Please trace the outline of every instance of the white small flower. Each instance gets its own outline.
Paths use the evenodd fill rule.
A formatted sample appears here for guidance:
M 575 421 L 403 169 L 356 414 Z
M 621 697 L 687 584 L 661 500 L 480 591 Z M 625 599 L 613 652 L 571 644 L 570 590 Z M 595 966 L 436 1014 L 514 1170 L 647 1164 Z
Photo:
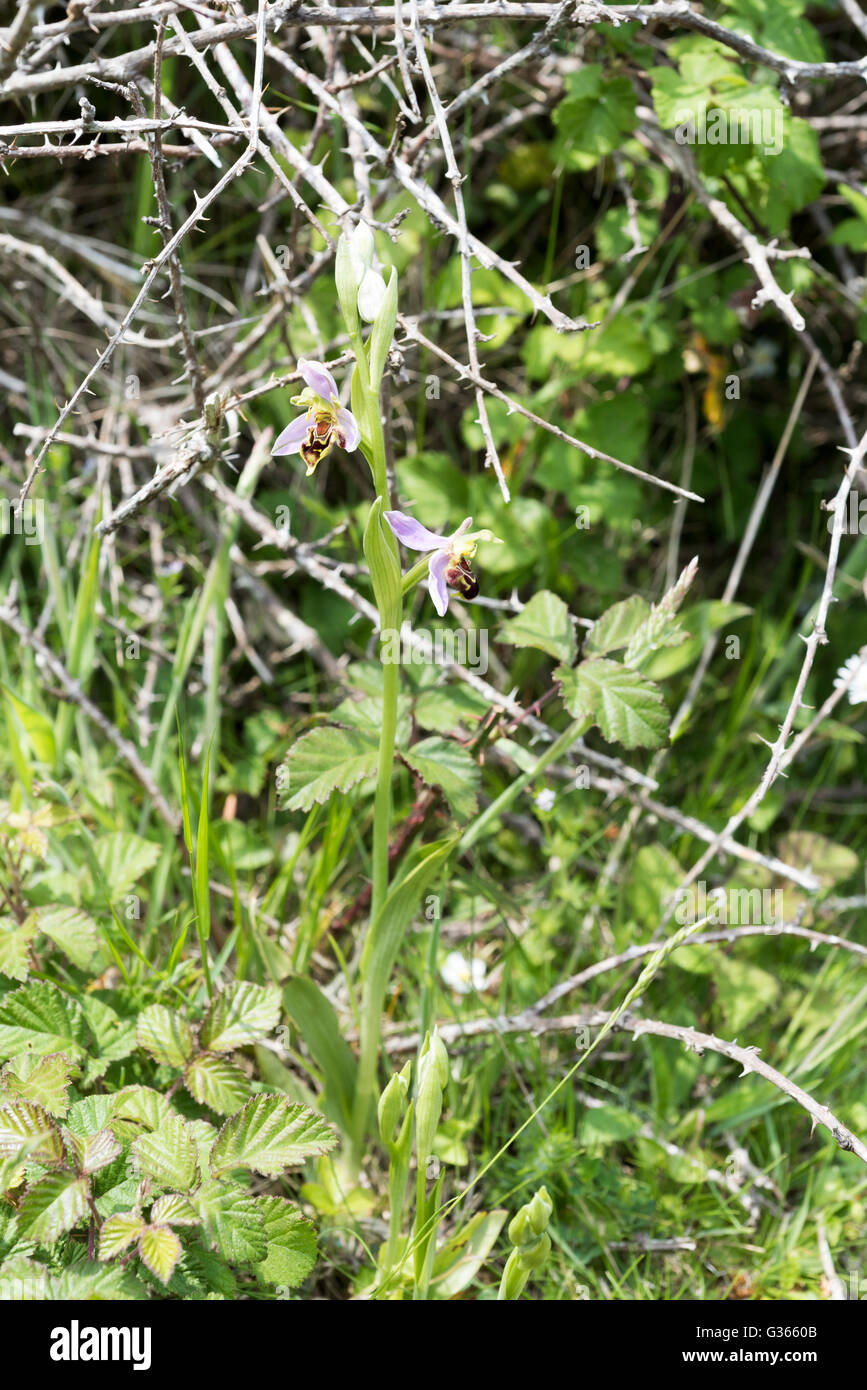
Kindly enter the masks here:
M 545 812 L 549 812 L 553 809 L 556 799 L 556 792 L 550 788 L 544 788 L 539 792 L 535 798 L 535 803 L 539 810 Z
M 863 657 L 859 654 L 853 654 L 838 671 L 834 683 L 835 689 L 845 684 L 852 672 L 858 670 L 857 674 L 848 688 L 847 695 L 849 703 L 853 705 L 867 702 L 867 654 Z
M 464 995 L 483 989 L 486 973 L 484 963 L 475 957 L 471 962 L 457 950 L 447 956 L 440 969 L 442 981 L 458 994 Z

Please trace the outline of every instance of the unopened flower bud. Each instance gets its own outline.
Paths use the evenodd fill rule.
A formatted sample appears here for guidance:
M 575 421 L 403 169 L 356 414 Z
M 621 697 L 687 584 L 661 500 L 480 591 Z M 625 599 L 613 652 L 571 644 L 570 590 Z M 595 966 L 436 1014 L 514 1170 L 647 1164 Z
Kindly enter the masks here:
M 378 1120 L 381 1139 L 386 1144 L 394 1142 L 395 1135 L 401 1119 L 408 1091 L 408 1079 L 401 1073 L 394 1073 L 382 1092 L 378 1105 Z

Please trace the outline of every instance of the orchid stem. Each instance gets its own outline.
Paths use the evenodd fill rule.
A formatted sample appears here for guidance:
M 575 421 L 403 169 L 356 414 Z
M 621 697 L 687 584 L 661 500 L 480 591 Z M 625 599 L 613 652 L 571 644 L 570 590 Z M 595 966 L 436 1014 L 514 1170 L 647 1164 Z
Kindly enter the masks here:
M 394 765 L 400 673 L 398 663 L 384 662 L 383 667 L 383 699 L 374 806 L 372 861 L 372 889 L 369 931 L 386 901 L 389 875 L 389 842 L 392 818 L 392 782 Z M 375 489 L 384 510 L 389 508 L 386 450 L 379 391 L 370 381 L 367 354 L 359 333 L 352 340 L 358 363 L 362 422 Z M 381 1033 L 381 1020 L 364 1009 L 361 1016 L 360 1061 L 353 1124 L 353 1157 L 355 1166 L 360 1167 L 362 1147 L 371 1117 L 377 1089 L 377 1065 Z M 402 599 L 398 597 L 396 608 L 390 612 L 379 611 L 380 634 L 393 627 L 399 630 L 402 622 Z M 389 543 L 397 556 L 397 540 L 389 533 Z

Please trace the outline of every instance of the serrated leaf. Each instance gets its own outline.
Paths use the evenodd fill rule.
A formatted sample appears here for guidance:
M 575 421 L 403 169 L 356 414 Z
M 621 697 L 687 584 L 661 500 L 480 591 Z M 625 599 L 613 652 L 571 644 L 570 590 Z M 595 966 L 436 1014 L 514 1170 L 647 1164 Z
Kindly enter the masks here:
M 0 974 L 22 982 L 27 979 L 30 968 L 30 945 L 36 933 L 36 927 L 32 917 L 20 924 L 12 917 L 3 915 L 0 919 Z
M 54 1302 L 106 1301 L 138 1301 L 147 1297 L 147 1292 L 141 1283 L 121 1266 L 102 1266 L 94 1263 L 66 1270 L 59 1274 L 50 1276 L 46 1298 Z
M 280 1014 L 280 991 L 276 986 L 261 986 L 246 982 L 236 982 L 217 995 L 207 1010 L 201 1029 L 202 1046 L 211 1052 L 226 1053 L 261 1040 L 276 1027 Z
M 301 1163 L 314 1154 L 324 1153 L 336 1144 L 336 1136 L 329 1125 L 305 1106 L 275 1095 L 261 1095 L 250 1100 L 241 1111 L 224 1124 L 211 1151 L 210 1164 L 212 1174 L 217 1178 L 239 1168 L 248 1168 L 267 1176 L 277 1176 L 287 1168 Z
M 122 1153 L 122 1144 L 111 1128 L 107 1127 L 85 1137 L 73 1134 L 69 1134 L 69 1143 L 76 1156 L 79 1170 L 85 1173 L 94 1173 L 108 1166 Z
M 634 595 L 629 598 L 612 606 L 595 623 L 584 644 L 584 650 L 587 655 L 602 655 L 626 647 L 635 633 L 650 615 L 650 605 L 638 595 Z
M 49 1167 L 65 1162 L 64 1148 L 60 1132 L 47 1111 L 31 1101 L 21 1099 L 6 1102 L 0 1108 L 0 1159 L 20 1157 Z
M 106 1261 L 114 1258 L 123 1253 L 131 1243 L 139 1238 L 145 1226 L 143 1219 L 136 1212 L 126 1211 L 109 1216 L 101 1225 L 98 1256 L 100 1261 Z
M 519 647 L 534 647 L 565 663 L 570 663 L 574 658 L 576 650 L 575 635 L 566 603 L 551 591 L 542 590 L 535 593 L 523 610 L 513 618 L 503 622 L 499 639 Z
M 144 1265 L 165 1285 L 171 1277 L 182 1251 L 180 1239 L 168 1226 L 160 1226 L 148 1225 L 142 1233 L 139 1245 L 139 1252 Z
M 85 1070 L 85 1080 L 88 1085 L 103 1075 L 112 1061 L 122 1060 L 132 1054 L 136 1047 L 136 1019 L 122 1016 L 103 999 L 94 994 L 87 994 L 81 1001 L 82 1011 L 88 1027 L 93 1035 L 95 1047 L 91 1050 Z
M 599 726 L 605 738 L 631 749 L 637 747 L 659 748 L 665 744 L 669 725 L 669 716 L 660 690 L 638 672 L 608 658 L 593 658 L 574 668 L 559 668 L 555 675 L 562 683 L 562 694 L 565 705 L 577 720 L 591 717 Z
M 317 1253 L 316 1235 L 312 1227 L 288 1200 L 278 1197 L 261 1197 L 255 1200 L 263 1215 L 265 1233 L 268 1241 L 267 1257 L 256 1266 L 256 1272 L 264 1280 L 272 1284 L 295 1287 L 304 1281 L 315 1265 Z
M 324 803 L 335 789 L 345 793 L 362 780 L 376 774 L 378 755 L 378 739 L 357 730 L 323 727 L 311 731 L 296 741 L 278 772 L 278 789 L 281 794 L 283 809 L 309 811 L 314 803 Z
M 45 1267 L 23 1256 L 14 1256 L 4 1262 L 0 1274 L 0 1302 L 44 1301 L 48 1298 L 49 1272 Z
M 67 1091 L 73 1076 L 79 1075 L 79 1068 L 64 1054 L 58 1053 L 39 1058 L 28 1054 L 22 1054 L 7 1063 L 0 1074 L 0 1088 L 9 1094 L 32 1100 L 54 1116 L 65 1117 L 69 1106 Z
M 122 1137 L 137 1137 L 143 1130 L 155 1131 L 173 1116 L 171 1106 L 164 1096 L 150 1087 L 132 1084 L 111 1097 L 110 1113 L 113 1128 Z
M 792 831 L 783 836 L 779 843 L 779 853 L 787 862 L 797 867 L 803 867 L 812 871 L 823 887 L 829 888 L 847 879 L 859 869 L 861 862 L 857 853 L 846 845 L 839 844 L 820 834 L 808 831 Z
M 438 786 L 458 820 L 470 819 L 478 809 L 477 799 L 480 780 L 479 768 L 465 748 L 455 742 L 431 735 L 401 753 L 402 758 L 422 779 L 428 786 Z
M 248 1195 L 238 1185 L 215 1181 L 206 1182 L 191 1195 L 191 1202 L 202 1222 L 204 1234 L 227 1260 L 233 1263 L 259 1263 L 267 1254 L 267 1244 L 263 1215 L 256 1200 Z
M 78 968 L 87 969 L 99 947 L 99 935 L 93 919 L 80 909 L 65 905 L 53 905 L 38 908 L 35 915 L 39 931 L 50 938 L 69 958 Z
M 142 1010 L 138 1017 L 136 1032 L 138 1045 L 158 1062 L 175 1067 L 183 1067 L 193 1054 L 194 1048 L 191 1027 L 181 1015 L 161 1004 L 153 1004 Z
M 98 837 L 94 845 L 94 852 L 103 879 L 95 886 L 100 896 L 104 890 L 112 901 L 122 897 L 157 863 L 161 851 L 159 845 L 130 832 L 115 832 Z
M 159 1198 L 153 1205 L 150 1212 L 150 1220 L 152 1224 L 157 1224 L 190 1226 L 199 1224 L 200 1218 L 187 1197 L 178 1193 L 169 1193 Z
M 66 1171 L 49 1174 L 28 1190 L 21 1202 L 18 1219 L 21 1234 L 44 1245 L 50 1245 L 63 1233 L 72 1229 L 84 1219 L 88 1211 L 88 1179 Z
M 184 1076 L 185 1085 L 194 1099 L 223 1115 L 233 1114 L 242 1106 L 249 1095 L 249 1083 L 241 1069 L 222 1057 L 203 1055 L 196 1058 L 188 1067 Z
M 163 1186 L 188 1192 L 196 1180 L 197 1166 L 196 1145 L 188 1123 L 179 1116 L 171 1115 L 153 1132 L 141 1136 L 132 1143 L 131 1150 L 138 1171 L 153 1178 Z
M 0 1057 L 6 1058 L 29 1052 L 36 1056 L 46 1056 L 52 1053 L 64 1052 L 75 1060 L 83 1055 L 86 1045 L 86 1035 L 81 1010 L 76 1002 L 49 983 L 32 982 L 0 998 Z

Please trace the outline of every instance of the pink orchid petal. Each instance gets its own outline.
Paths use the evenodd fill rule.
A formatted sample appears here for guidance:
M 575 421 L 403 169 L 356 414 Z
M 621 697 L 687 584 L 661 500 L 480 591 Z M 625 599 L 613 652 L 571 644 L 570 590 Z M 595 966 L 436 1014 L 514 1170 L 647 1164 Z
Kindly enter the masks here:
M 384 512 L 385 518 L 394 534 L 401 543 L 410 549 L 423 552 L 441 549 L 449 539 L 435 534 L 423 526 L 412 517 L 399 510 Z
M 338 395 L 337 387 L 333 377 L 326 367 L 322 364 L 304 359 L 299 359 L 297 364 L 298 370 L 306 385 L 324 400 L 330 401 Z
M 436 610 L 440 617 L 444 617 L 448 609 L 448 594 L 445 575 L 449 565 L 449 555 L 443 551 L 439 551 L 431 557 L 429 568 L 428 589 Z
M 299 452 L 302 443 L 308 431 L 308 417 L 306 413 L 294 420 L 280 433 L 271 450 L 271 455 L 287 455 Z
M 341 436 L 341 447 L 350 452 L 356 449 L 360 441 L 360 429 L 356 420 L 350 410 L 341 407 L 337 412 L 338 429 Z

